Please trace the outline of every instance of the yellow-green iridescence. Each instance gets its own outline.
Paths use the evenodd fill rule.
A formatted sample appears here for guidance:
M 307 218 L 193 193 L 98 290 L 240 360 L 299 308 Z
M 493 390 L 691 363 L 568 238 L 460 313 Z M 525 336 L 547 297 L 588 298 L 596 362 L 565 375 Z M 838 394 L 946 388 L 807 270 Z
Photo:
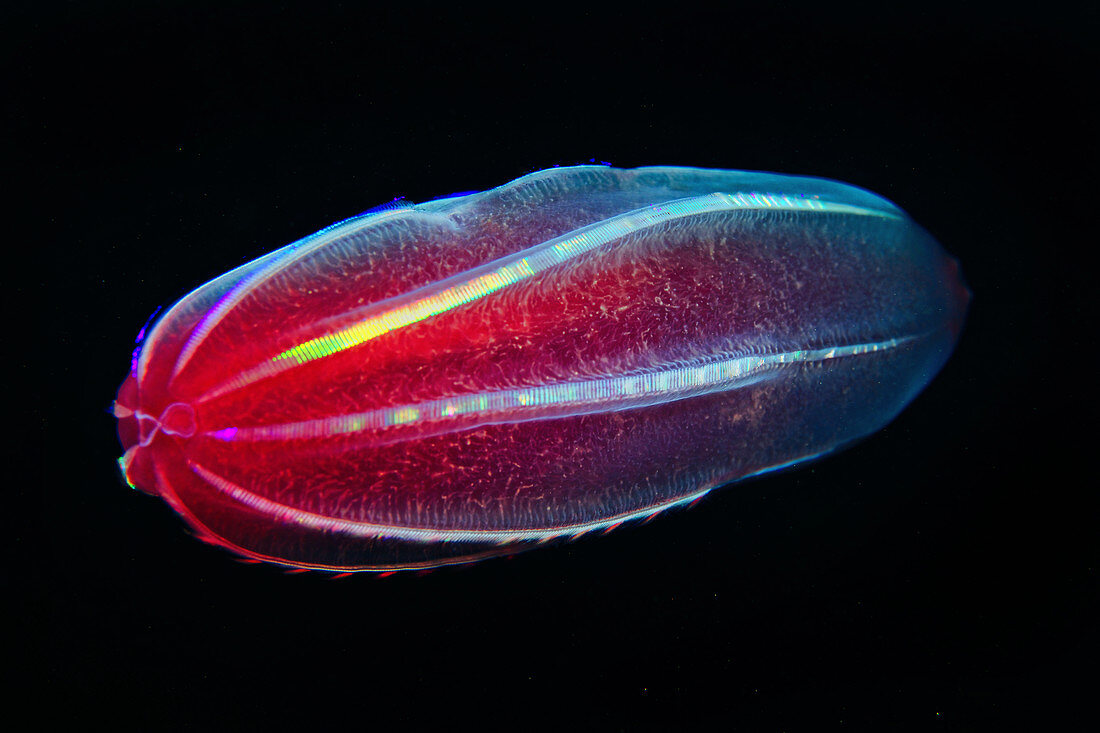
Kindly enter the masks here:
M 532 248 L 526 256 L 497 266 L 491 271 L 417 300 L 385 311 L 337 332 L 308 340 L 279 354 L 270 360 L 275 363 L 291 361 L 302 364 L 352 348 L 384 334 L 415 323 L 478 299 L 602 245 L 636 232 L 662 223 L 703 213 L 731 210 L 806 210 L 878 216 L 893 219 L 893 214 L 850 205 L 775 194 L 757 193 L 730 194 L 714 193 L 655 206 L 617 216 Z
M 292 359 L 301 364 L 351 348 L 391 331 L 415 323 L 491 293 L 534 273 L 525 257 L 517 262 L 445 291 L 436 296 L 412 303 L 363 321 L 336 333 L 309 340 L 274 357 L 273 361 Z

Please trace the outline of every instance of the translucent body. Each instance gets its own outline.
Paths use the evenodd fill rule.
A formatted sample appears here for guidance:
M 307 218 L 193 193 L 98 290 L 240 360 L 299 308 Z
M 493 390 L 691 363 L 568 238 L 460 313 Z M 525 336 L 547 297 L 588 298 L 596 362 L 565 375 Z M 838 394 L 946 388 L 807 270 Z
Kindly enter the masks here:
M 930 381 L 953 349 L 969 298 L 954 261 L 896 206 L 861 189 L 826 180 L 746 172 L 663 167 L 628 170 L 588 166 L 541 171 L 490 191 L 386 210 L 348 220 L 243 266 L 190 293 L 163 316 L 145 341 L 115 402 L 127 481 L 168 501 L 204 538 L 250 557 L 303 567 L 383 570 L 467 561 L 652 515 L 731 481 L 820 455 L 884 426 Z

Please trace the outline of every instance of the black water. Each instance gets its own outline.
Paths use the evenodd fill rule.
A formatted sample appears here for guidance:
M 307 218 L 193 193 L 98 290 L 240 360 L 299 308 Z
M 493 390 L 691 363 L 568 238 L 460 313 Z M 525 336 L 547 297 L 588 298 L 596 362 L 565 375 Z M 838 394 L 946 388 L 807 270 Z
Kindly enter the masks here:
M 1093 299 L 1085 257 L 1095 240 L 1089 184 L 1097 127 L 1087 105 L 1096 87 L 1096 11 L 798 7 L 786 4 L 708 11 L 691 6 L 580 12 L 529 4 L 491 13 L 470 8 L 240 3 L 231 7 L 107 2 L 9 10 L 3 29 L 12 220 L 34 228 L 7 241 L 7 362 L 15 364 L 12 455 L 14 505 L 8 513 L 14 549 L 4 572 L 17 705 L 70 728 L 100 722 L 145 729 L 481 726 L 514 728 L 804 730 L 1004 730 L 1025 720 L 1073 731 L 1090 727 L 1092 683 L 1080 671 L 1097 653 L 1097 563 L 1090 453 Z M 654 164 L 756 169 L 827 176 L 863 186 L 897 201 L 958 257 L 974 297 L 959 349 L 930 387 L 885 431 L 811 468 L 746 483 L 649 525 L 509 559 L 424 575 L 335 580 L 244 565 L 188 536 L 167 505 L 127 489 L 116 477 L 114 421 L 105 411 L 126 373 L 134 336 L 153 310 L 247 259 L 398 195 L 414 201 L 496 185 L 536 169 L 593 159 L 625 167 Z

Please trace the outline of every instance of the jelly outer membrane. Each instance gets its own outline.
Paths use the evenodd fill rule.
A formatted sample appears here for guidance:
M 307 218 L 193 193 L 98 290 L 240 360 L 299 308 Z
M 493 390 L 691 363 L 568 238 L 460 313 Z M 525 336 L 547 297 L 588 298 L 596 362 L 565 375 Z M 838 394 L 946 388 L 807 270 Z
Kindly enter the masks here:
M 186 296 L 163 315 L 144 341 L 114 404 L 128 483 L 165 499 L 202 538 L 250 558 L 304 568 L 383 571 L 467 562 L 608 528 L 693 501 L 718 486 L 826 454 L 887 424 L 925 386 L 948 358 L 960 331 L 969 297 L 955 261 L 898 207 L 867 191 L 828 180 L 763 173 L 666 167 L 627 170 L 584 165 L 537 172 L 492 190 L 413 205 L 398 205 L 341 222 L 217 278 Z

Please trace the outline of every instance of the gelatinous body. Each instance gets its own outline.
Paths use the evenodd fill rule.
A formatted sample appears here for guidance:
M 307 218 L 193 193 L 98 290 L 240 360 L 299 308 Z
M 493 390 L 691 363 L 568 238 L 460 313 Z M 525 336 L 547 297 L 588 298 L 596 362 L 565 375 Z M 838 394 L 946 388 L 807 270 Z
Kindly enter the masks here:
M 888 423 L 948 359 L 969 299 L 955 262 L 896 206 L 868 192 L 833 181 L 748 172 L 662 167 L 623 170 L 585 165 L 539 172 L 486 192 L 391 208 L 347 220 L 230 272 L 192 292 L 162 316 L 136 355 L 115 404 L 127 481 L 168 501 L 203 538 L 254 558 L 300 567 L 383 570 L 463 562 L 616 525 L 698 498 L 714 487 L 827 453 Z

